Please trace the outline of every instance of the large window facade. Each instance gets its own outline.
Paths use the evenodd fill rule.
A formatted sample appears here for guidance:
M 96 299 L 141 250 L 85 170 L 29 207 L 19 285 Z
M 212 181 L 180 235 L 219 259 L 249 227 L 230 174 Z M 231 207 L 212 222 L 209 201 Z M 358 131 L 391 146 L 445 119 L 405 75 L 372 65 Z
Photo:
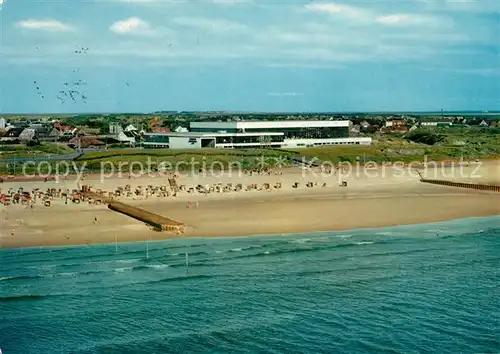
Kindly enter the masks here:
M 195 132 L 214 133 L 219 131 L 223 131 L 229 133 L 262 133 L 266 132 L 273 133 L 284 133 L 285 139 L 314 139 L 337 138 L 342 138 L 349 137 L 349 127 L 310 127 L 298 128 L 300 127 L 288 128 L 276 127 L 274 128 L 258 128 L 236 129 L 199 128 L 192 128 L 191 131 Z
M 197 127 L 189 129 L 192 132 L 211 133 L 215 133 L 221 131 L 223 131 L 229 133 L 235 133 L 242 132 L 238 129 L 227 129 L 209 128 L 195 128 Z
M 226 144 L 233 143 L 231 144 L 240 143 L 249 143 L 264 144 L 272 142 L 283 142 L 285 136 L 226 136 L 222 137 L 216 137 L 216 144 Z
M 144 142 L 147 143 L 169 143 L 169 137 L 164 135 L 155 135 L 145 134 L 144 137 Z
M 314 139 L 337 138 L 342 138 L 349 137 L 349 127 L 325 127 L 313 128 L 307 127 L 305 128 L 265 128 L 251 129 L 247 129 L 244 131 L 248 133 L 255 132 L 283 132 L 286 139 Z

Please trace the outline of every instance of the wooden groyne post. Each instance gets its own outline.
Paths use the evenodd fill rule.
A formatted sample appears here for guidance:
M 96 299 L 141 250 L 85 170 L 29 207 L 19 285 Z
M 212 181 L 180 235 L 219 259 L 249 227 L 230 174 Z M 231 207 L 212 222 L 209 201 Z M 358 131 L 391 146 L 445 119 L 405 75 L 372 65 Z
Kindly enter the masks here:
M 454 187 L 465 188 L 477 190 L 487 191 L 500 192 L 500 185 L 494 185 L 476 184 L 460 182 L 455 182 L 451 181 L 441 180 L 426 179 L 421 176 L 420 180 L 421 182 L 433 184 Z

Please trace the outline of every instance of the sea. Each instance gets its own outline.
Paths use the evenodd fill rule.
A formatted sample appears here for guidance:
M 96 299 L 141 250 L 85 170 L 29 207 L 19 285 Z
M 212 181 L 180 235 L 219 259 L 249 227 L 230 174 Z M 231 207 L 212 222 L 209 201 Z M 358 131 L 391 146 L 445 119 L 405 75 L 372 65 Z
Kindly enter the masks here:
M 3 354 L 60 353 L 403 353 L 500 353 L 500 217 L 464 219 L 443 223 L 337 232 L 234 238 L 186 238 L 165 241 L 50 248 L 9 249 L 0 251 L 0 347 Z

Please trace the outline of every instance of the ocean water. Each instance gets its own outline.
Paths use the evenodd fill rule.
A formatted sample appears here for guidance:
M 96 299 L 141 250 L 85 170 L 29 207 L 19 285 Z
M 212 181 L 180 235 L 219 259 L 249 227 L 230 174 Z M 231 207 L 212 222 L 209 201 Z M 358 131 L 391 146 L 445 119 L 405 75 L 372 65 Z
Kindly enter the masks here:
M 216 239 L 181 239 L 149 243 L 146 260 L 146 243 L 115 244 L 58 248 L 38 248 L 0 251 L 0 346 L 4 354 L 57 353 L 394 353 L 500 353 L 500 217 L 467 219 L 445 223 L 343 232 L 264 237 Z

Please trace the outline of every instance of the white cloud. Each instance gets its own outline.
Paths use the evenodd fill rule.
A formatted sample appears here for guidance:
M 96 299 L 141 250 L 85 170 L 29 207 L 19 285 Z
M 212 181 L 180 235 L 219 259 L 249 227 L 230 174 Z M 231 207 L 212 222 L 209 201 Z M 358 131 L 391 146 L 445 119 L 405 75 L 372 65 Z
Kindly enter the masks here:
M 279 43 L 296 45 L 299 44 L 310 46 L 317 46 L 323 48 L 344 45 L 350 46 L 363 45 L 369 45 L 373 43 L 374 39 L 372 35 L 358 29 L 341 28 L 331 25 L 330 26 L 313 23 L 305 23 L 299 27 L 290 28 L 270 27 L 255 37 L 260 41 L 271 45 Z
M 366 20 L 373 16 L 372 15 L 371 11 L 363 8 L 343 4 L 335 3 L 313 2 L 305 5 L 305 9 L 309 11 L 317 12 L 322 13 L 333 15 L 337 15 L 353 20 Z
M 203 8 L 204 17 L 196 17 L 192 11 L 183 7 L 187 4 L 199 4 L 199 0 L 173 0 L 179 6 L 163 11 L 145 7 L 150 13 L 161 18 L 168 18 L 176 32 L 162 26 L 162 22 L 148 24 L 143 16 L 124 18 L 108 27 L 111 31 L 123 35 L 124 40 L 107 42 L 105 36 L 92 47 L 92 52 L 86 56 L 86 60 L 126 60 L 165 63 L 161 65 L 216 64 L 238 61 L 270 67 L 327 68 L 342 68 L 345 63 L 368 62 L 426 61 L 432 57 L 443 58 L 463 56 L 463 51 L 476 44 L 493 42 L 495 32 L 489 22 L 484 22 L 477 16 L 471 19 L 464 13 L 427 11 L 419 0 L 412 0 L 412 4 L 369 2 L 353 2 L 354 6 L 331 2 L 314 2 L 307 5 L 301 4 L 272 5 L 258 6 L 262 2 L 253 0 L 256 12 L 245 17 L 244 22 L 231 21 L 230 12 L 234 7 L 223 8 L 226 17 L 215 17 L 221 8 L 215 5 Z M 213 3 L 234 4 L 243 0 L 204 0 Z M 156 4 L 153 0 L 121 0 L 121 2 L 136 2 Z M 457 26 L 447 26 L 453 17 L 457 16 Z M 148 35 L 144 36 L 124 36 L 132 34 Z M 455 54 L 449 53 L 450 49 L 457 50 Z M 194 15 L 185 15 L 187 10 Z M 23 57 L 20 52 L 15 58 Z
M 375 21 L 381 24 L 391 26 L 411 26 L 430 25 L 434 26 L 447 24 L 451 23 L 451 19 L 443 17 L 438 17 L 421 15 L 413 14 L 391 14 L 377 17 Z
M 240 33 L 247 32 L 248 28 L 246 25 L 239 23 L 221 19 L 215 19 L 188 17 L 177 17 L 172 21 L 178 25 L 196 28 L 209 31 L 229 34 L 236 33 Z
M 137 17 L 130 17 L 130 18 L 113 23 L 110 27 L 111 31 L 121 35 L 126 35 L 130 34 L 137 35 L 148 35 L 154 33 L 150 25 L 145 21 Z
M 53 19 L 35 20 L 37 19 L 27 19 L 29 20 L 18 21 L 17 26 L 24 29 L 37 30 L 49 31 L 56 32 L 70 31 L 74 28 L 61 22 Z

